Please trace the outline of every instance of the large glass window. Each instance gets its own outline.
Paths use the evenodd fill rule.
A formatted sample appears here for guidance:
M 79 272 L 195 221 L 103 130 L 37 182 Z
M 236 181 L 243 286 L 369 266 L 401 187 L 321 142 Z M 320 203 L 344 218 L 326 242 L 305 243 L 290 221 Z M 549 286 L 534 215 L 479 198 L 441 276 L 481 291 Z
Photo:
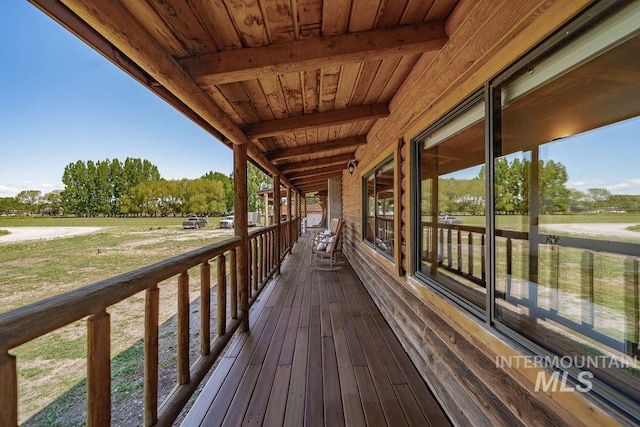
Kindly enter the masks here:
M 566 42 L 566 46 L 537 59 L 494 88 L 496 126 L 493 142 L 495 243 L 495 319 L 540 346 L 557 354 L 576 356 L 579 363 L 589 357 L 604 357 L 588 370 L 597 378 L 621 391 L 636 402 L 640 400 L 640 372 L 637 365 L 639 331 L 638 298 L 638 263 L 640 259 L 640 60 L 639 14 L 628 12 L 592 28 L 585 36 Z M 574 362 L 565 368 L 578 372 Z M 628 20 L 629 13 L 636 15 L 633 22 Z
M 394 156 L 391 156 L 362 178 L 366 193 L 364 210 L 364 240 L 374 247 L 379 252 L 391 259 L 394 259 L 395 241 L 394 237 L 395 199 L 395 175 Z
M 487 85 L 484 94 L 462 104 L 414 140 L 413 151 L 413 229 L 419 232 L 413 237 L 415 276 L 465 309 L 481 317 L 499 331 L 519 341 L 534 354 L 545 356 L 544 367 L 563 372 L 582 391 L 590 391 L 593 377 L 593 392 L 640 420 L 640 347 L 640 102 L 640 2 L 620 2 L 617 11 L 586 13 Z M 549 366 L 551 360 L 562 363 Z
M 485 247 L 485 159 L 484 102 L 477 100 L 469 103 L 462 113 L 455 113 L 450 120 L 427 131 L 425 135 L 417 138 L 420 160 L 420 232 L 419 241 L 420 255 L 419 272 L 474 307 L 484 309 L 486 302 Z

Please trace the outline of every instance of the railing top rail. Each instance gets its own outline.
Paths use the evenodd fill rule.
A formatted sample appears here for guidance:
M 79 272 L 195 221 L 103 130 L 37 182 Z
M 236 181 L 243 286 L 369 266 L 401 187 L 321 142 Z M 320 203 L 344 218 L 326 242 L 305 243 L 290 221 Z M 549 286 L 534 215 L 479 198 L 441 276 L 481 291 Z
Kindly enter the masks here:
M 100 281 L 84 287 L 55 296 L 0 314 L 0 351 L 4 352 L 8 350 L 119 302 L 158 283 L 238 246 L 242 240 L 240 237 L 233 237 L 224 241 L 215 243 L 126 273 Z
M 277 228 L 277 224 L 273 224 L 271 225 L 254 230 L 250 231 L 248 234 L 249 238 L 252 238 L 266 233 L 272 230 Z

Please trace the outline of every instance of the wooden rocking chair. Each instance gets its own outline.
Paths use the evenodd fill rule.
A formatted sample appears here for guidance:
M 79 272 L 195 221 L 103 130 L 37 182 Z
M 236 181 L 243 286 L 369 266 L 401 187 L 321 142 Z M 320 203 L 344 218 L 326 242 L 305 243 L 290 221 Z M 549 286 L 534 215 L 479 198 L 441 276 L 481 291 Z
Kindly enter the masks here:
M 339 245 L 342 231 L 344 227 L 344 220 L 340 220 L 338 223 L 337 229 L 335 234 L 331 236 L 322 238 L 317 241 L 312 242 L 311 264 L 315 269 L 332 270 L 338 265 L 337 258 L 339 251 Z
M 340 224 L 341 220 L 337 218 L 333 218 L 330 222 L 330 228 L 320 233 L 316 233 L 312 236 L 311 243 L 311 256 L 310 260 L 313 261 L 314 254 L 314 250 L 322 240 L 330 237 L 336 235 L 338 228 Z

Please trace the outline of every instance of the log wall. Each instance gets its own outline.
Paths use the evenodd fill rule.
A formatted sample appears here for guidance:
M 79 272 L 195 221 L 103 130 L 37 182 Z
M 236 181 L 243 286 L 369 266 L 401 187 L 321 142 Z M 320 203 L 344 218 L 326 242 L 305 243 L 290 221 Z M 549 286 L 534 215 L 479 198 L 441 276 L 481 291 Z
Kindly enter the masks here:
M 495 357 L 519 356 L 518 350 L 481 321 L 455 307 L 405 272 L 411 272 L 410 185 L 410 142 L 412 138 L 481 87 L 497 74 L 584 8 L 590 1 L 537 1 L 499 2 L 487 0 L 477 2 L 465 22 L 456 22 L 449 45 L 434 57 L 423 57 L 417 62 L 422 65 L 412 71 L 407 84 L 394 97 L 389 118 L 378 121 L 367 137 L 368 143 L 357 150 L 358 167 L 352 176 L 345 172 L 342 176 L 342 203 L 345 228 L 343 251 L 385 317 L 395 331 L 407 352 L 454 422 L 461 425 L 615 425 L 621 419 L 577 393 L 534 393 L 537 369 L 498 368 Z M 362 241 L 362 177 L 393 151 L 397 157 L 399 202 L 396 209 L 401 239 L 396 241 L 396 263 L 377 253 Z M 492 25 L 478 26 L 477 20 L 484 20 Z

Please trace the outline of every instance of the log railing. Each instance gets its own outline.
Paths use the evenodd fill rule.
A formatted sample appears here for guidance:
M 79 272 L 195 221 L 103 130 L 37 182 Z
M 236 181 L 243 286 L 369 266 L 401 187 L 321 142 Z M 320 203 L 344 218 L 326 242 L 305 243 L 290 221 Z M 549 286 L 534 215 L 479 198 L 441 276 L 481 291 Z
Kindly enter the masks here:
M 285 223 L 262 228 L 249 233 L 248 251 L 248 284 L 238 283 L 238 257 L 236 252 L 241 249 L 241 237 L 235 237 L 114 277 L 4 313 L 0 314 L 0 426 L 15 426 L 18 421 L 18 401 L 17 360 L 9 351 L 18 346 L 84 318 L 87 318 L 87 424 L 91 426 L 109 426 L 111 417 L 111 323 L 108 308 L 140 292 L 145 291 L 144 364 L 144 425 L 171 425 L 248 314 L 248 309 L 274 274 L 297 236 L 293 227 Z M 160 291 L 158 283 L 177 276 L 177 384 L 162 403 L 158 404 L 159 341 L 158 336 Z M 189 360 L 189 269 L 200 266 L 200 355 L 191 366 Z M 216 337 L 210 340 L 211 316 L 211 267 L 210 262 L 214 262 L 217 292 Z M 247 286 L 250 300 L 245 313 L 239 305 L 240 286 Z M 282 241 L 282 257 L 276 251 L 277 228 Z
M 640 244 L 541 234 L 534 236 L 526 232 L 507 230 L 496 230 L 496 264 L 499 268 L 499 276 L 505 280 L 495 291 L 496 297 L 507 301 L 514 306 L 527 306 L 528 315 L 542 320 L 547 319 L 570 328 L 631 356 L 640 356 L 640 282 L 639 278 Z M 484 227 L 438 223 L 437 228 L 437 253 L 431 253 L 433 234 L 432 223 L 422 222 L 423 260 L 433 262 L 436 258 L 438 267 L 481 287 L 486 287 L 485 254 L 486 231 Z M 625 321 L 621 328 L 624 332 L 624 338 L 617 339 L 596 330 L 598 298 L 596 279 L 604 274 L 603 268 L 613 269 L 620 274 L 616 281 L 622 283 L 623 312 Z M 562 268 L 567 269 L 561 260 L 579 258 L 575 273 L 571 277 L 581 308 L 580 319 L 567 318 L 559 308 L 559 294 L 566 291 L 561 290 L 560 273 Z M 466 296 L 483 306 L 485 295 L 478 291 L 476 296 L 471 292 L 478 287 L 465 291 Z M 539 301 L 540 286 L 547 288 L 549 297 Z M 537 246 L 536 256 L 531 258 L 528 253 L 530 244 Z M 517 264 L 534 263 L 533 266 Z

